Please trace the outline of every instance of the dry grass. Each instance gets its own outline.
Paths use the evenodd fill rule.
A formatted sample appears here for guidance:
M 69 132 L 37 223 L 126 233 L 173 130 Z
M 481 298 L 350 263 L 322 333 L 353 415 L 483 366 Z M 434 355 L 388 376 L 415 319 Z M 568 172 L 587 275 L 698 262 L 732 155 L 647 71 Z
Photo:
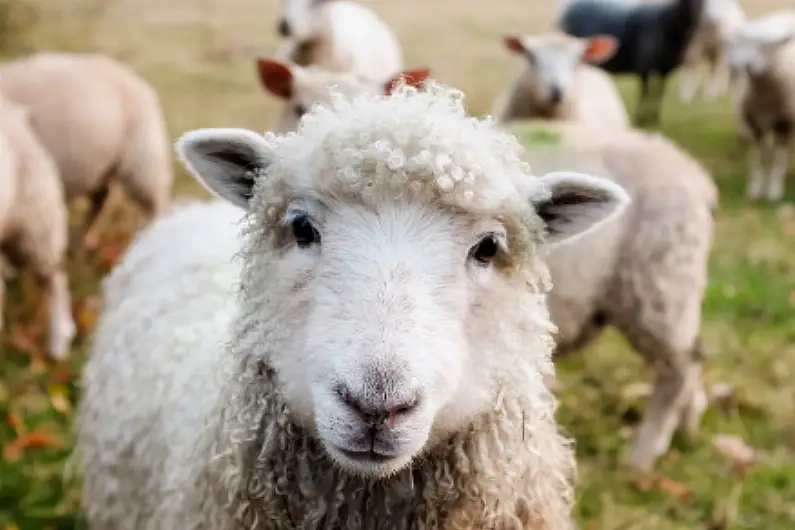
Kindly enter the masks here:
M 679 442 L 660 464 L 657 476 L 640 483 L 617 469 L 643 402 L 633 389 L 648 379 L 638 359 L 615 333 L 609 333 L 585 353 L 560 363 L 564 380 L 562 420 L 577 438 L 582 480 L 577 516 L 587 530 L 764 529 L 795 528 L 795 265 L 795 211 L 795 178 L 788 192 L 789 207 L 748 205 L 741 196 L 746 170 L 727 102 L 681 106 L 670 91 L 663 114 L 663 130 L 705 163 L 717 179 L 722 196 L 705 310 L 704 337 L 711 356 L 705 374 L 710 386 L 731 388 L 706 413 L 703 436 L 690 446 Z M 276 0 L 7 0 L 32 3 L 40 8 L 37 25 L 28 30 L 17 49 L 56 49 L 102 51 L 130 64 L 159 90 L 173 136 L 197 127 L 230 126 L 264 130 L 279 104 L 258 87 L 251 58 L 274 51 Z M 80 390 L 74 385 L 95 313 L 99 278 L 105 273 L 127 224 L 118 220 L 110 227 L 101 254 L 71 264 L 76 311 L 83 331 L 69 366 L 52 367 L 41 361 L 39 348 L 24 341 L 39 329 L 26 325 L 34 315 L 23 285 L 13 284 L 9 309 L 10 325 L 0 364 L 0 413 L 9 421 L 0 427 L 3 458 L 0 462 L 0 526 L 25 530 L 81 528 L 76 488 L 62 485 L 61 474 L 70 443 L 69 421 Z M 484 113 L 510 76 L 516 63 L 500 46 L 500 33 L 545 31 L 549 26 L 553 0 L 439 1 L 403 0 L 369 3 L 392 24 L 404 44 L 407 67 L 431 66 L 437 78 L 465 90 L 472 113 Z M 739 435 L 757 449 L 762 459 L 742 474 L 731 475 L 723 457 L 710 444 L 710 436 L 720 433 Z M 756 13 L 784 6 L 792 0 L 746 0 L 746 9 Z M 203 194 L 180 167 L 176 193 Z M 634 107 L 635 83 L 631 80 L 619 83 L 630 107 Z

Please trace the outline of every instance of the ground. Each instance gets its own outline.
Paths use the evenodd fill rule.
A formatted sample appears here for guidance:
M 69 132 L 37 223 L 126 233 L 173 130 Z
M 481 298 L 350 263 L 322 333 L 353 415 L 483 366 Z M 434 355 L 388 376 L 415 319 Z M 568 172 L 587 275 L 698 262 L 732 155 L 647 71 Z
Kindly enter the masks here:
M 795 526 L 795 248 L 795 173 L 783 204 L 749 204 L 742 196 L 745 180 L 744 156 L 727 100 L 683 105 L 676 99 L 676 79 L 664 102 L 662 130 L 704 163 L 719 184 L 721 200 L 706 299 L 703 336 L 708 354 L 705 377 L 714 394 L 699 437 L 691 441 L 678 440 L 651 477 L 639 478 L 620 471 L 619 462 L 628 447 L 647 390 L 648 372 L 617 333 L 607 333 L 591 348 L 562 362 L 561 421 L 576 439 L 581 479 L 576 516 L 586 530 L 783 529 Z M 57 49 L 102 51 L 128 63 L 158 88 L 173 139 L 186 130 L 200 127 L 229 126 L 265 130 L 279 103 L 259 89 L 252 58 L 274 52 L 279 0 L 27 0 L 41 11 L 17 49 Z M 77 379 L 97 309 L 99 282 L 124 245 L 132 212 L 125 210 L 110 220 L 100 251 L 71 261 L 74 307 L 82 331 L 68 363 L 57 367 L 42 360 L 35 291 L 25 282 L 11 281 L 0 367 L 0 423 L 0 528 L 30 530 L 86 528 L 79 515 L 77 488 L 63 477 L 71 441 L 70 423 L 79 393 Z M 431 66 L 436 77 L 467 92 L 470 112 L 484 114 L 515 68 L 514 59 L 501 49 L 500 33 L 542 31 L 550 26 L 552 0 L 448 1 L 398 0 L 389 2 L 368 2 L 395 28 L 405 48 L 407 67 Z M 714 448 L 714 435 L 733 435 L 754 449 L 758 460 L 742 473 Z M 747 10 L 756 14 L 784 6 L 789 0 L 745 0 Z M 204 195 L 180 167 L 175 193 Z M 634 109 L 636 82 L 628 78 L 619 83 L 630 110 Z

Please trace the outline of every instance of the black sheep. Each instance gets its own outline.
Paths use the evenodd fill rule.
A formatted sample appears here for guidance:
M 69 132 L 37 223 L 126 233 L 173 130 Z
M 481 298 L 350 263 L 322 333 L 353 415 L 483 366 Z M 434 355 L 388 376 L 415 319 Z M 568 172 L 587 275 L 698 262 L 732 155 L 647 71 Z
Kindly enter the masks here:
M 599 35 L 611 35 L 619 41 L 619 48 L 611 59 L 599 65 L 602 69 L 615 74 L 633 73 L 640 77 L 641 87 L 635 124 L 641 125 L 647 121 L 655 125 L 659 123 L 661 102 L 667 76 L 680 66 L 697 28 L 702 14 L 704 0 L 673 0 L 661 3 L 629 3 L 612 0 L 574 0 L 564 6 L 558 20 L 558 25 L 561 30 L 575 37 L 591 37 Z M 657 77 L 656 87 L 652 87 L 652 76 Z

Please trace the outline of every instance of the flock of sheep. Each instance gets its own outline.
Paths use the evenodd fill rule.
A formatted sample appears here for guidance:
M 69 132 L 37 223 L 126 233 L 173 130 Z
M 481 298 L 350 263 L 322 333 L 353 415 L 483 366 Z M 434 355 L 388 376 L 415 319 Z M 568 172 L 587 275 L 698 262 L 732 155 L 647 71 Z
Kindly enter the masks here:
M 0 165 L 0 244 L 8 264 L 32 270 L 50 295 L 50 355 L 64 360 L 75 333 L 65 269 L 68 248 L 96 245 L 99 215 L 114 179 L 152 218 L 103 283 L 103 307 L 83 374 L 75 453 L 83 482 L 83 506 L 91 528 L 168 530 L 274 529 L 570 529 L 576 471 L 573 448 L 556 424 L 553 357 L 581 348 L 609 324 L 618 328 L 655 371 L 653 392 L 626 463 L 645 471 L 666 451 L 677 427 L 695 432 L 708 402 L 701 375 L 700 315 L 719 193 L 702 164 L 662 135 L 634 128 L 609 72 L 638 74 L 642 89 L 637 121 L 658 120 L 665 78 L 683 64 L 690 70 L 680 96 L 691 100 L 701 82 L 709 98 L 730 87 L 741 134 L 752 140 L 748 196 L 781 199 L 795 121 L 795 12 L 776 13 L 748 22 L 735 0 L 678 0 L 643 4 L 603 0 L 569 0 L 560 4 L 559 28 L 544 35 L 505 35 L 504 46 L 523 63 L 488 119 L 467 116 L 461 92 L 434 81 L 426 67 L 404 71 L 399 41 L 372 10 L 349 0 L 286 0 L 276 29 L 284 39 L 274 58 L 256 61 L 261 86 L 285 102 L 281 115 L 265 136 L 241 129 L 204 129 L 185 133 L 176 146 L 183 165 L 217 198 L 169 206 L 172 158 L 157 93 L 128 68 L 98 54 L 41 53 L 0 66 Z M 85 224 L 69 244 L 66 200 L 83 196 L 91 201 Z M 560 141 L 521 147 L 516 136 L 552 131 Z M 766 149 L 772 149 L 772 169 L 761 168 Z M 703 61 L 712 76 L 695 77 Z

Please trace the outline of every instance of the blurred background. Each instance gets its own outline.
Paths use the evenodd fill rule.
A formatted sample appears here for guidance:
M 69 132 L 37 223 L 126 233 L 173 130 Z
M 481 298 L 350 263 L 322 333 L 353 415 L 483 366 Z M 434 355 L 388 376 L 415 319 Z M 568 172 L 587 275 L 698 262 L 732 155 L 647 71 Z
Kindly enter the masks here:
M 651 476 L 640 480 L 620 470 L 621 453 L 630 441 L 649 389 L 649 376 L 640 359 L 617 333 L 610 330 L 586 351 L 561 361 L 561 422 L 576 439 L 581 479 L 576 516 L 585 530 L 649 530 L 754 528 L 767 530 L 795 528 L 795 205 L 795 175 L 781 203 L 749 203 L 743 196 L 746 179 L 745 157 L 727 95 L 713 102 L 684 104 L 676 97 L 679 78 L 674 77 L 665 96 L 660 129 L 709 168 L 721 191 L 721 200 L 704 309 L 705 376 L 711 399 L 699 439 L 687 443 L 678 439 Z M 264 132 L 269 127 L 282 102 L 262 89 L 256 74 L 255 58 L 273 56 L 278 43 L 279 0 L 0 0 L 0 52 L 6 60 L 45 50 L 104 53 L 132 67 L 158 91 L 172 141 L 186 130 L 203 127 L 242 127 Z M 71 420 L 79 395 L 79 372 L 99 306 L 100 282 L 133 236 L 137 212 L 111 192 L 113 207 L 97 249 L 69 262 L 73 310 L 80 331 L 69 362 L 57 364 L 48 360 L 42 348 L 45 327 L 35 286 L 22 275 L 9 279 L 0 359 L 0 530 L 81 529 L 78 487 L 63 477 L 72 441 Z M 551 0 L 380 0 L 363 0 L 395 30 L 403 47 L 405 69 L 428 66 L 436 79 L 464 90 L 470 112 L 483 115 L 510 79 L 518 62 L 502 45 L 501 34 L 548 31 L 556 6 Z M 175 161 L 175 195 L 207 196 Z M 792 0 L 747 0 L 742 4 L 750 17 L 792 5 Z M 638 81 L 632 78 L 617 80 L 630 114 L 634 111 Z M 712 443 L 717 434 L 754 455 L 750 459 Z M 86 205 L 77 201 L 72 211 L 76 221 Z

